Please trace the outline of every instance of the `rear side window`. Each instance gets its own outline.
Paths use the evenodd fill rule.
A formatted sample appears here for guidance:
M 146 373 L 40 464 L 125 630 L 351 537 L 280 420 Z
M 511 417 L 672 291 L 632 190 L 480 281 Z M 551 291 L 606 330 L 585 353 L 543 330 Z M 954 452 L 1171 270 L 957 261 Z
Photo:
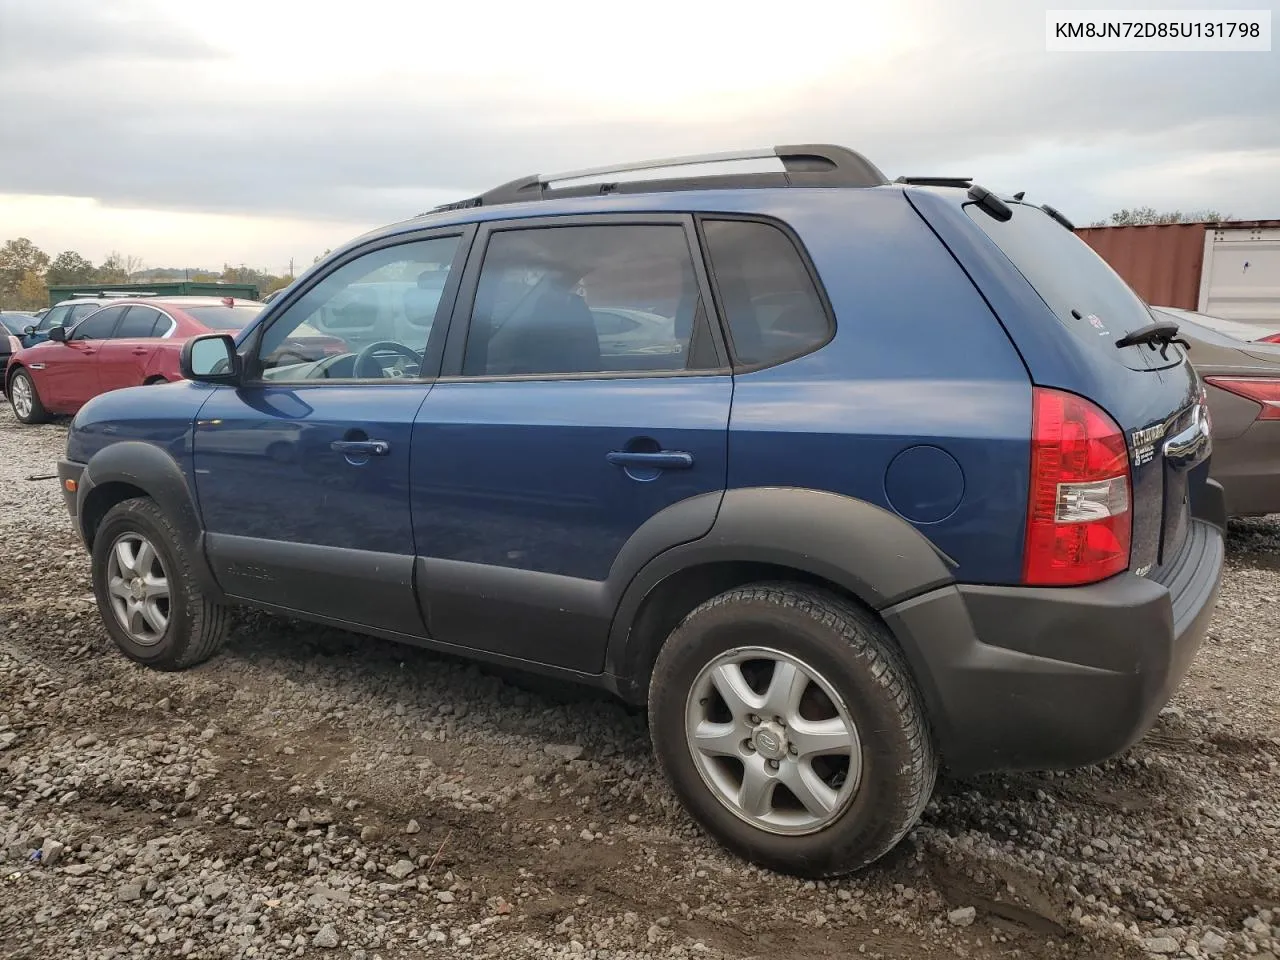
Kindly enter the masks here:
M 970 218 L 992 239 L 1071 333 L 1091 350 L 1140 370 L 1180 362 L 1181 348 L 1170 346 L 1166 361 L 1144 344 L 1117 350 L 1114 341 L 1155 321 L 1147 306 L 1114 270 L 1083 241 L 1034 205 L 1010 203 L 1013 215 L 1008 221 L 998 221 L 972 204 L 965 205 Z
M 261 305 L 239 305 L 228 307 L 224 305 L 209 307 L 186 307 L 184 311 L 208 329 L 215 330 L 237 331 L 243 329 L 260 314 L 263 308 Z
M 491 376 L 676 371 L 714 367 L 714 354 L 708 352 L 705 315 L 685 228 L 676 224 L 601 224 L 496 231 L 489 240 L 477 290 L 463 364 L 464 376 Z
M 737 364 L 744 366 L 770 365 L 807 353 L 827 342 L 834 329 L 813 280 L 792 240 L 780 228 L 764 222 L 741 220 L 703 220 L 702 228 L 718 295 L 727 322 Z

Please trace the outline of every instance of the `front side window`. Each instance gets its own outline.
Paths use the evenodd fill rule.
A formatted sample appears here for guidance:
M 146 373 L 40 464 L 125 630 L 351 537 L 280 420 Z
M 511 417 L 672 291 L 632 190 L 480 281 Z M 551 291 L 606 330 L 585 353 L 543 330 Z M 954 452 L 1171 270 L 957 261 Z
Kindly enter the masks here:
M 463 373 L 468 376 L 539 375 L 683 370 L 711 365 L 689 362 L 704 309 L 684 228 L 678 225 L 617 224 L 512 229 L 495 232 L 488 243 L 467 336 Z
M 257 356 L 262 378 L 273 381 L 360 380 L 419 377 L 427 344 L 461 238 L 453 235 L 377 249 L 339 267 L 291 304 L 268 328 L 260 340 Z
M 70 339 L 75 341 L 86 340 L 100 340 L 109 338 L 121 316 L 127 308 L 122 306 L 118 306 L 99 310 L 76 325 Z
M 812 279 L 794 243 L 781 229 L 765 222 L 741 220 L 705 220 L 702 227 L 718 293 L 734 347 L 736 361 L 741 365 L 773 364 L 807 353 L 826 342 L 832 334 L 831 323 Z

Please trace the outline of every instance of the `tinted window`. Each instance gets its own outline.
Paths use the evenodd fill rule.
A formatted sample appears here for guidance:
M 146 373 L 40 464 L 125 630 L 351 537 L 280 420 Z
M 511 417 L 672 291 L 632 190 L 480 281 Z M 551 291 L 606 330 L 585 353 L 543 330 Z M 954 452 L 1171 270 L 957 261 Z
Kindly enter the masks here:
M 1012 218 L 1001 223 L 972 204 L 965 206 L 971 218 L 994 241 L 1055 314 L 1082 343 L 1108 357 L 1146 368 L 1149 348 L 1139 345 L 1122 351 L 1114 349 L 1114 342 L 1129 332 L 1155 321 L 1144 302 L 1088 245 L 1034 205 L 1011 203 Z M 1182 356 L 1178 347 L 1170 348 L 1169 360 Z
M 152 308 L 141 306 L 133 306 L 128 308 L 123 318 L 113 334 L 113 339 L 130 339 L 151 337 L 154 333 L 157 322 L 163 319 L 160 313 Z
M 260 305 L 242 305 L 230 306 L 220 305 L 203 307 L 182 307 L 183 311 L 210 330 L 232 331 L 241 330 L 257 317 L 264 308 Z
M 601 225 L 508 230 L 494 233 L 487 248 L 469 328 L 463 372 L 472 376 L 609 372 L 686 369 L 695 329 L 703 326 L 701 298 L 684 229 L 678 225 Z
M 67 325 L 67 318 L 70 311 L 70 307 L 64 306 L 55 306 L 42 318 L 37 326 L 37 332 L 45 332 L 56 326 L 62 326 Z
M 98 303 L 85 303 L 71 307 L 67 324 L 69 325 L 73 324 L 102 308 L 102 304 Z
M 291 380 L 404 378 L 421 376 L 421 365 L 445 283 L 461 240 L 455 236 L 413 242 L 373 251 L 335 269 L 293 303 L 270 324 L 259 345 L 260 362 L 265 379 Z
M 806 353 L 824 343 L 831 336 L 831 324 L 812 279 L 794 244 L 780 228 L 759 221 L 709 220 L 702 224 L 717 290 L 732 339 L 737 363 L 746 365 L 774 363 Z
M 127 307 L 117 306 L 100 310 L 75 326 L 71 339 L 77 340 L 98 339 L 106 339 L 110 337 L 113 329 Z

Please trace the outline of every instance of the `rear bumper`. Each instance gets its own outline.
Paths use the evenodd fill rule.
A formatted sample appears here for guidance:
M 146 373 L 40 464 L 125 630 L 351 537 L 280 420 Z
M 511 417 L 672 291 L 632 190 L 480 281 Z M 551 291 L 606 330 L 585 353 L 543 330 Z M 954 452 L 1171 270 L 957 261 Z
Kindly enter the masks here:
M 925 698 L 945 763 L 958 774 L 1015 769 L 1062 769 L 1098 763 L 1125 750 L 1144 735 L 1184 677 L 1208 629 L 1220 584 L 1223 560 L 1223 535 L 1216 525 L 1194 521 L 1179 555 L 1147 579 L 1127 572 L 1098 584 L 1071 589 L 956 585 L 942 588 L 882 612 L 903 646 Z
M 1226 440 L 1215 440 L 1211 468 L 1212 475 L 1225 489 L 1227 509 L 1232 517 L 1280 513 L 1280 421 L 1268 421 L 1256 421 L 1237 437 Z

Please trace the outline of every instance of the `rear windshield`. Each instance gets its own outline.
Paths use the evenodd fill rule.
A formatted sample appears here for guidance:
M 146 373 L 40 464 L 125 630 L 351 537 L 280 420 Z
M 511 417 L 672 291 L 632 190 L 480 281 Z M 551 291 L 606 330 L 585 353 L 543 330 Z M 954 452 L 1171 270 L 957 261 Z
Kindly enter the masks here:
M 1083 241 L 1036 206 L 1011 202 L 1012 218 L 1002 222 L 982 211 L 976 204 L 965 204 L 967 213 L 1000 248 L 1076 338 L 1108 356 L 1146 369 L 1148 352 L 1154 356 L 1149 365 L 1163 366 L 1181 359 L 1179 348 L 1170 348 L 1167 361 L 1161 361 L 1158 353 L 1143 344 L 1117 351 L 1114 341 L 1155 321 L 1145 302 Z
M 238 305 L 232 306 L 183 307 L 184 311 L 207 328 L 215 330 L 241 330 L 257 317 L 263 309 L 263 305 Z

